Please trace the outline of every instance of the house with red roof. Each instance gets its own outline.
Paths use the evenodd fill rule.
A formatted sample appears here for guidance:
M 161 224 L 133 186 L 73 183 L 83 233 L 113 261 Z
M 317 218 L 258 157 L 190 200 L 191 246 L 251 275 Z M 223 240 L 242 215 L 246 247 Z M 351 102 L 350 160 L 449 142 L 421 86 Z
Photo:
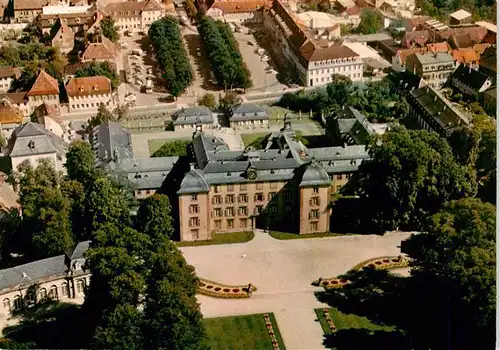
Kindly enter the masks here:
M 33 85 L 26 95 L 28 99 L 28 115 L 30 115 L 35 109 L 37 107 L 44 103 L 58 111 L 60 110 L 59 92 L 60 93 L 58 81 L 47 73 L 45 70 L 41 69 Z

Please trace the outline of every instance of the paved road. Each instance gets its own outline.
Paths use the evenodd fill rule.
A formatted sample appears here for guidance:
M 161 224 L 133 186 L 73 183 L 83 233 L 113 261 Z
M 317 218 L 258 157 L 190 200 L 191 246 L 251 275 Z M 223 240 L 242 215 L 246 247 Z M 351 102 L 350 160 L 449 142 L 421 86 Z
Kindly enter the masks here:
M 269 312 L 275 313 L 287 349 L 322 349 L 323 335 L 321 327 L 317 321 L 313 309 L 326 306 L 315 299 L 314 292 L 320 289 L 311 285 L 312 281 L 320 277 L 332 277 L 345 272 L 361 261 L 373 257 L 399 254 L 401 241 L 410 236 L 406 233 L 389 233 L 383 236 L 372 235 L 364 236 L 350 236 L 282 241 L 276 240 L 261 231 L 256 231 L 256 236 L 250 243 L 214 246 L 186 247 L 181 248 L 187 261 L 195 267 L 198 276 L 230 285 L 254 283 L 258 290 L 251 299 L 220 299 L 198 296 L 202 312 L 206 318 Z

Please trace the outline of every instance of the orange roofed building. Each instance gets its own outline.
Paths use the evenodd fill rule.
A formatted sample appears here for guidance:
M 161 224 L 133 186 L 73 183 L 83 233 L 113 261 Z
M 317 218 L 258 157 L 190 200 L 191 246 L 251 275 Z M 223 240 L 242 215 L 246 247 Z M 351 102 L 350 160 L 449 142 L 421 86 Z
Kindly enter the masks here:
M 276 45 L 272 46 L 277 57 L 282 57 L 282 64 L 292 68 L 305 87 L 324 85 L 332 81 L 332 74 L 344 75 L 355 81 L 361 81 L 363 76 L 363 62 L 358 54 L 345 46 L 326 39 L 318 39 L 315 34 L 296 18 L 287 4 L 279 0 L 274 0 L 272 8 L 264 12 L 264 25 L 268 30 L 273 41 Z
M 249 23 L 262 22 L 263 18 L 263 12 L 265 8 L 269 8 L 271 5 L 271 0 L 201 0 L 198 4 L 201 9 L 205 10 L 206 15 L 218 20 L 222 20 L 226 22 L 237 23 Z
M 66 89 L 69 101 L 69 111 L 71 112 L 95 110 L 96 111 L 101 103 L 102 103 L 111 109 L 114 105 L 110 80 L 106 77 L 102 76 L 94 76 L 92 77 L 88 77 L 72 78 L 66 86 Z
M 118 59 L 119 57 L 119 49 L 117 45 L 105 37 L 101 35 L 101 42 L 94 43 L 90 43 L 87 47 L 82 55 L 81 60 L 83 62 L 94 62 L 92 61 L 100 62 L 104 62 L 106 61 L 114 64 L 122 61 Z M 121 65 L 117 67 L 118 71 L 121 69 Z
M 44 103 L 60 112 L 59 91 L 59 84 L 57 80 L 41 69 L 32 87 L 26 95 L 28 99 L 28 115 L 30 115 L 35 109 L 37 107 Z
M 14 104 L 7 98 L 5 97 L 0 100 L 0 134 L 4 139 L 8 139 L 12 133 L 15 128 L 19 125 L 23 123 L 24 117 L 20 110 L 14 106 Z

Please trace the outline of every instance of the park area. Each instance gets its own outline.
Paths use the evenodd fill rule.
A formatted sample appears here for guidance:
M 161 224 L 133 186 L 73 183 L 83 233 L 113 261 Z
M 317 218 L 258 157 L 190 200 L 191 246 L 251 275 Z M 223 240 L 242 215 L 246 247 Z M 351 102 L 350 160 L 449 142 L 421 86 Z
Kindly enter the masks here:
M 273 332 L 275 338 L 279 349 L 285 349 L 283 341 L 273 313 L 268 313 L 269 322 L 273 326 L 268 329 L 264 314 L 259 314 L 229 317 L 213 318 L 205 319 L 204 322 L 212 350 L 225 350 L 229 349 L 236 350 L 244 350 L 248 349 L 257 350 L 274 349 L 270 333 Z

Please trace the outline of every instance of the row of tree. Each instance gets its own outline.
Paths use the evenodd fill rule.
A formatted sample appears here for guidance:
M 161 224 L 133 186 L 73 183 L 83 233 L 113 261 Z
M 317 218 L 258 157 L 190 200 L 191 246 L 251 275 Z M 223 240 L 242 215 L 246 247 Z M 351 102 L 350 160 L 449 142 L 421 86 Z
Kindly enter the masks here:
M 369 82 L 365 85 L 353 83 L 349 78 L 338 74 L 334 74 L 332 81 L 324 87 L 320 87 L 311 91 L 302 91 L 284 94 L 276 104 L 283 107 L 296 111 L 320 113 L 327 115 L 332 112 L 339 112 L 344 106 L 351 106 L 357 109 L 367 117 L 370 122 L 381 122 L 396 121 L 405 117 L 408 113 L 408 106 L 403 96 L 397 93 L 393 83 L 389 78 L 385 78 L 381 81 Z
M 216 79 L 220 87 L 227 88 L 250 88 L 252 84 L 249 71 L 242 59 L 237 43 L 228 25 L 224 23 L 205 16 L 199 21 L 198 30 L 204 47 L 210 61 Z
M 156 54 L 156 58 L 163 75 L 166 88 L 168 89 L 172 96 L 176 97 L 183 93 L 191 83 L 193 78 L 193 71 L 191 66 L 182 40 L 178 23 L 174 18 L 166 17 L 153 22 L 149 31 L 149 36 L 152 42 Z

